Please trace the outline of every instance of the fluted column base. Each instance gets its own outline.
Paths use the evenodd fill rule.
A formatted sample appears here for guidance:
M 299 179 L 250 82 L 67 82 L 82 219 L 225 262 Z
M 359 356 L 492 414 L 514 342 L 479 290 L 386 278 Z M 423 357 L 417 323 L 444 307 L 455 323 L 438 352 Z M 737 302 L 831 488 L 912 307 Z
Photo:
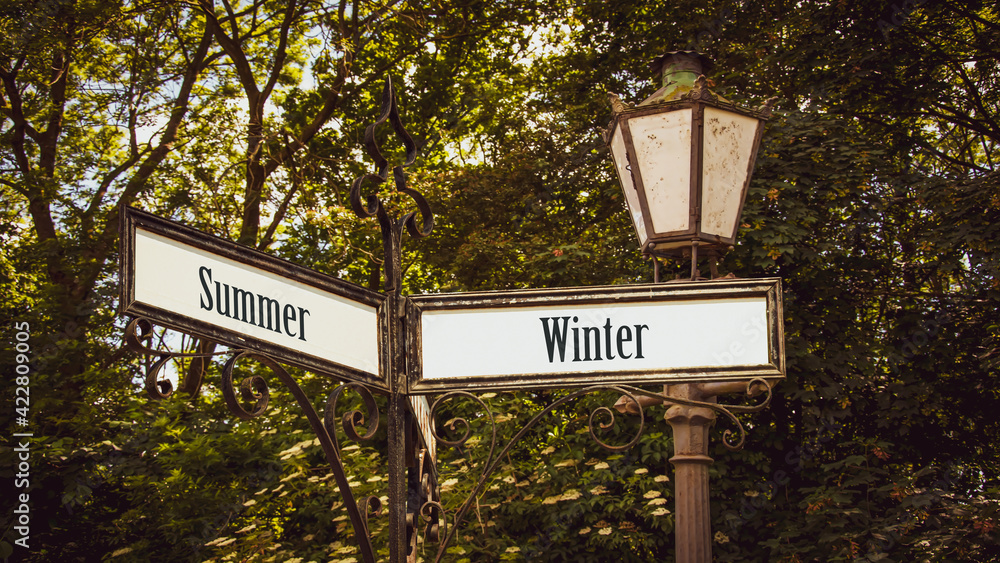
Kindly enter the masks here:
M 674 440 L 674 456 L 669 460 L 675 469 L 675 530 L 677 563 L 710 563 L 712 556 L 711 519 L 709 497 L 709 467 L 714 460 L 708 456 L 708 433 L 716 418 L 715 412 L 708 408 L 677 405 L 668 408 L 665 418 L 672 428 Z M 705 401 L 697 384 L 666 385 L 667 394 L 678 398 Z

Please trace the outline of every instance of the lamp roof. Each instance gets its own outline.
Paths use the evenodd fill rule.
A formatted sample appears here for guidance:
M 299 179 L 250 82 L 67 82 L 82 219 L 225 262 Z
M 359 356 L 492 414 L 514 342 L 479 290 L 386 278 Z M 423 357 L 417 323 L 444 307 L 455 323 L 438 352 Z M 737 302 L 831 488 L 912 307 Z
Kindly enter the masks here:
M 641 106 L 680 99 L 687 96 L 693 90 L 706 90 L 710 93 L 710 97 L 726 103 L 731 103 L 707 88 L 707 82 L 704 77 L 714 65 L 709 57 L 696 51 L 671 51 L 653 60 L 650 64 L 650 69 L 660 76 L 662 87 L 651 96 L 639 104 Z
M 708 56 L 702 53 L 691 50 L 679 50 L 668 52 L 653 60 L 649 64 L 650 70 L 657 76 L 664 77 L 664 72 L 671 72 L 686 71 L 693 72 L 697 75 L 706 74 L 712 70 L 714 64 Z

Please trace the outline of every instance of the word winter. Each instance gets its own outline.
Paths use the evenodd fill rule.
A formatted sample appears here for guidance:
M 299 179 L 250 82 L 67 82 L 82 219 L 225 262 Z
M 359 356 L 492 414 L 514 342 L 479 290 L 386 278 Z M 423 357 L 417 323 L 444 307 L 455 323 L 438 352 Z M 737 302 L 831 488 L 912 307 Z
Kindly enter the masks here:
M 569 326 L 579 322 L 579 317 L 557 317 L 541 318 L 546 346 L 550 363 L 555 362 L 556 351 L 560 362 L 565 362 L 567 347 L 571 336 L 573 347 L 572 361 L 595 361 L 620 359 L 643 359 L 642 335 L 644 330 L 649 330 L 648 325 L 642 324 L 614 326 L 609 317 L 603 326 Z

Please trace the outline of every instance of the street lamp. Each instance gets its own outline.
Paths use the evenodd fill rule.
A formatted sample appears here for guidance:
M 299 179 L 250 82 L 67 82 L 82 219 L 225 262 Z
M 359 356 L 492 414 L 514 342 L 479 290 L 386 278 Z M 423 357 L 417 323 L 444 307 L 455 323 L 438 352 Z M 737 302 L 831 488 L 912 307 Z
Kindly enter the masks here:
M 733 246 L 765 121 L 771 114 L 770 99 L 758 111 L 742 108 L 709 90 L 705 74 L 711 67 L 710 59 L 694 51 L 673 51 L 652 61 L 651 69 L 662 76 L 662 88 L 635 107 L 626 106 L 615 94 L 610 94 L 614 116 L 605 135 L 643 254 L 654 259 L 654 281 L 660 282 L 658 257 L 691 260 L 691 281 L 698 279 L 698 247 L 706 248 L 711 264 L 712 278 L 717 276 L 716 260 Z M 712 546 L 709 494 L 709 430 L 716 420 L 716 411 L 707 407 L 720 395 L 745 391 L 753 394 L 763 391 L 744 381 L 665 384 L 664 399 L 643 396 L 636 403 L 624 396 L 615 407 L 622 412 L 638 412 L 642 407 L 660 403 L 668 406 L 665 416 L 673 431 L 674 453 L 670 460 L 675 470 L 676 563 L 710 563 Z
M 651 62 L 651 69 L 662 77 L 662 88 L 635 107 L 626 106 L 615 94 L 610 94 L 614 114 L 606 137 L 642 251 L 655 260 L 657 282 L 659 277 L 658 257 L 691 258 L 691 280 L 696 279 L 699 247 L 707 249 L 715 276 L 715 261 L 734 244 L 743 204 L 753 169 L 764 123 L 770 114 L 770 101 L 757 110 L 742 108 L 711 91 L 704 75 L 711 67 L 711 61 L 702 54 L 691 51 L 673 51 Z

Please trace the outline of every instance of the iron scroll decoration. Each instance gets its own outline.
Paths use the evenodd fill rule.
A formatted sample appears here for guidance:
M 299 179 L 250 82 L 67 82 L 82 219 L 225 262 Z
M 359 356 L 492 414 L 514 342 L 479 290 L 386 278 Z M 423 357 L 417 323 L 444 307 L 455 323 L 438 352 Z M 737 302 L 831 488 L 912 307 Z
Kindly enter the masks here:
M 281 365 L 267 356 L 242 348 L 209 354 L 177 353 L 152 348 L 144 343 L 151 339 L 152 324 L 148 319 L 136 318 L 129 323 L 126 334 L 126 345 L 130 350 L 158 358 L 147 371 L 146 388 L 151 399 L 162 399 L 171 396 L 170 381 L 156 379 L 158 372 L 168 361 L 179 358 L 231 355 L 223 369 L 220 388 L 228 411 L 245 421 L 265 415 L 270 395 L 266 381 L 259 375 L 249 376 L 236 385 L 234 381 L 235 366 L 242 360 L 253 360 L 268 368 L 292 394 L 305 414 L 327 458 L 357 538 L 362 557 L 367 563 L 376 561 L 368 519 L 383 515 L 382 501 L 374 494 L 355 499 L 347 477 L 336 429 L 338 402 L 345 392 L 352 391 L 360 394 L 365 411 L 351 410 L 343 414 L 340 420 L 345 435 L 354 442 L 370 440 L 377 434 L 381 419 L 371 390 L 362 383 L 344 383 L 335 388 L 327 399 L 323 416 L 318 414 L 305 392 Z M 757 378 L 747 382 L 746 394 L 751 397 L 757 388 L 764 389 L 765 397 L 754 405 L 730 405 L 676 398 L 629 385 L 596 385 L 575 390 L 554 401 L 536 414 L 498 451 L 497 446 L 497 422 L 490 407 L 483 399 L 465 391 L 454 391 L 438 395 L 431 406 L 431 432 L 438 443 L 455 448 L 467 445 L 472 437 L 470 422 L 462 418 L 453 418 L 443 426 L 461 435 L 455 440 L 441 434 L 437 420 L 440 408 L 450 401 L 458 399 L 472 400 L 477 404 L 488 426 L 489 445 L 482 471 L 469 494 L 450 517 L 440 501 L 431 499 L 422 503 L 414 516 L 426 524 L 423 543 L 438 541 L 438 550 L 434 561 L 440 561 L 474 503 L 509 452 L 527 433 L 558 407 L 588 394 L 600 391 L 614 391 L 638 406 L 639 423 L 634 435 L 622 444 L 611 444 L 601 439 L 598 432 L 614 427 L 616 414 L 607 407 L 598 407 L 591 412 L 587 424 L 590 437 L 600 446 L 612 452 L 626 451 L 638 442 L 645 430 L 645 411 L 637 396 L 651 397 L 663 403 L 707 408 L 727 418 L 736 428 L 736 432 L 726 428 L 722 442 L 730 451 L 743 448 L 746 431 L 734 413 L 754 413 L 766 408 L 771 400 L 771 389 L 765 380 Z M 363 433 L 357 429 L 362 425 L 367 427 Z M 248 409 L 243 403 L 254 405 Z
M 745 429 L 734 413 L 751 413 L 761 411 L 769 405 L 772 397 L 771 387 L 764 379 L 755 378 L 747 381 L 746 394 L 752 397 L 756 389 L 763 389 L 765 397 L 754 405 L 724 405 L 716 403 L 683 399 L 653 392 L 630 385 L 595 385 L 576 390 L 554 401 L 529 420 L 500 451 L 496 451 L 497 424 L 489 405 L 480 398 L 466 391 L 451 391 L 438 396 L 431 407 L 432 434 L 438 443 L 453 447 L 463 446 L 471 440 L 471 426 L 468 420 L 461 418 L 452 419 L 445 425 L 452 431 L 458 430 L 461 435 L 458 439 L 450 440 L 439 433 L 435 415 L 439 407 L 454 398 L 465 398 L 476 402 L 488 423 L 490 439 L 483 471 L 469 495 L 457 510 L 449 527 L 445 518 L 444 540 L 440 543 L 435 562 L 439 562 L 471 507 L 512 447 L 546 416 L 565 403 L 597 391 L 615 391 L 638 407 L 639 425 L 634 435 L 624 444 L 614 445 L 606 442 L 598 437 L 598 430 L 607 430 L 615 424 L 615 413 L 607 407 L 597 407 L 588 418 L 588 430 L 592 440 L 605 449 L 614 452 L 622 452 L 634 446 L 642 436 L 645 425 L 644 405 L 635 397 L 644 396 L 660 400 L 664 404 L 671 404 L 706 408 L 724 416 L 736 425 L 739 438 L 735 442 L 731 439 L 735 434 L 729 429 L 724 430 L 723 443 L 726 448 L 733 451 L 741 449 L 745 442 Z M 421 507 L 421 516 L 434 509 L 444 512 L 440 503 L 428 502 Z
M 242 349 L 234 349 L 211 353 L 179 353 L 150 348 L 145 342 L 151 339 L 153 325 L 148 319 L 135 318 L 127 325 L 125 340 L 126 349 L 148 356 L 156 356 L 157 360 L 147 370 L 145 381 L 146 393 L 154 400 L 164 399 L 172 395 L 172 386 L 169 380 L 156 380 L 158 373 L 167 362 L 177 358 L 210 357 L 232 354 L 223 367 L 220 389 L 228 411 L 240 419 L 250 420 L 264 415 L 269 404 L 270 393 L 265 379 L 259 375 L 253 375 L 242 380 L 239 386 L 239 398 L 233 381 L 235 368 L 238 362 L 244 359 L 254 360 L 268 368 L 287 388 L 303 411 L 327 458 L 357 538 L 363 559 L 367 562 L 376 561 L 368 526 L 368 517 L 373 507 L 377 513 L 378 500 L 365 497 L 359 502 L 355 500 L 342 460 L 341 452 L 329 414 L 321 419 L 309 398 L 291 375 L 276 361 L 265 355 Z M 337 388 L 327 401 L 327 411 L 336 406 L 336 400 L 343 388 L 349 385 L 359 388 L 370 413 L 374 402 L 368 389 L 358 384 L 345 384 Z M 350 438 L 359 437 L 352 424 L 347 432 Z M 357 416 L 352 415 L 352 422 L 363 423 Z M 373 426 L 365 436 L 370 437 L 377 427 Z M 254 403 L 249 409 L 243 406 L 243 402 Z
M 364 146 L 370 157 L 374 160 L 378 170 L 376 174 L 367 174 L 356 179 L 351 186 L 350 197 L 352 209 L 360 219 L 376 217 L 383 232 L 384 260 L 386 291 L 399 291 L 400 278 L 398 249 L 399 239 L 403 225 L 413 238 L 423 238 L 431 233 L 434 222 L 429 204 L 420 192 L 407 186 L 404 169 L 415 162 L 417 152 L 415 143 L 402 124 L 391 78 L 387 78 L 382 95 L 381 116 L 365 129 Z M 361 194 L 365 182 L 374 182 L 377 187 L 388 180 L 389 163 L 382 153 L 375 136 L 376 128 L 388 121 L 405 148 L 405 159 L 403 163 L 392 168 L 395 191 L 408 195 L 418 208 L 406 214 L 397 222 L 390 217 L 385 205 L 375 193 Z M 418 212 L 421 218 L 419 227 L 416 219 Z
M 151 347 L 153 323 L 142 317 L 132 319 L 126 328 L 125 345 L 130 350 L 156 359 L 146 369 L 145 386 L 148 396 L 157 400 L 169 398 L 173 390 L 170 381 L 157 379 L 161 370 L 169 361 L 179 358 L 206 358 L 229 355 L 222 370 L 220 390 L 228 411 L 240 419 L 249 420 L 264 416 L 270 402 L 270 390 L 263 375 L 250 375 L 237 384 L 234 380 L 237 364 L 248 359 L 264 366 L 287 388 L 303 411 L 326 456 L 354 530 L 363 561 L 376 562 L 368 518 L 381 516 L 383 506 L 378 496 L 365 496 L 355 500 L 343 463 L 337 429 L 339 401 L 347 391 L 360 394 L 363 410 L 351 410 L 338 417 L 342 431 L 353 443 L 371 440 L 379 429 L 382 420 L 370 386 L 352 381 L 338 385 L 328 397 L 321 417 L 307 395 L 283 366 L 268 356 L 252 350 L 236 348 L 209 353 L 176 353 Z M 764 399 L 752 405 L 730 405 L 682 399 L 627 385 L 596 385 L 572 391 L 554 401 L 535 415 L 498 451 L 497 446 L 497 423 L 489 406 L 483 399 L 465 391 L 452 391 L 437 396 L 430 407 L 431 435 L 440 444 L 453 447 L 465 446 L 471 438 L 471 424 L 462 418 L 453 419 L 445 425 L 461 435 L 455 440 L 441 435 L 436 419 L 442 406 L 451 401 L 461 399 L 474 401 L 485 415 L 489 429 L 489 447 L 482 472 L 469 494 L 449 518 L 444 506 L 429 489 L 422 455 L 420 463 L 422 502 L 409 517 L 408 527 L 415 530 L 418 519 L 426 524 L 423 543 L 438 542 L 436 561 L 440 561 L 476 499 L 509 451 L 533 428 L 558 407 L 588 394 L 600 391 L 615 391 L 638 407 L 639 423 L 635 434 L 622 444 L 612 444 L 600 439 L 599 432 L 614 427 L 616 414 L 607 407 L 598 407 L 591 412 L 587 424 L 592 440 L 611 452 L 624 451 L 638 442 L 644 430 L 645 416 L 643 404 L 636 397 L 651 397 L 663 405 L 674 404 L 707 408 L 727 418 L 738 431 L 725 430 L 723 444 L 732 451 L 742 448 L 747 433 L 735 413 L 752 413 L 766 408 L 771 399 L 771 387 L 762 379 L 752 379 L 747 383 L 746 394 L 752 397 L 756 388 L 766 391 Z M 391 80 L 387 80 L 382 95 L 382 111 L 377 121 L 366 129 L 364 145 L 379 170 L 356 179 L 351 187 L 350 196 L 353 210 L 361 218 L 377 217 L 383 236 L 386 292 L 400 299 L 400 237 L 404 227 L 415 238 L 427 237 L 433 226 L 433 216 L 426 200 L 417 190 L 407 187 L 404 169 L 415 161 L 417 147 L 402 125 Z M 405 162 L 392 168 L 395 190 L 412 198 L 416 208 L 396 222 L 376 193 L 362 194 L 362 188 L 367 181 L 380 185 L 388 180 L 389 163 L 382 154 L 375 137 L 375 128 L 388 121 L 406 150 Z M 427 462 L 434 472 L 433 460 Z

